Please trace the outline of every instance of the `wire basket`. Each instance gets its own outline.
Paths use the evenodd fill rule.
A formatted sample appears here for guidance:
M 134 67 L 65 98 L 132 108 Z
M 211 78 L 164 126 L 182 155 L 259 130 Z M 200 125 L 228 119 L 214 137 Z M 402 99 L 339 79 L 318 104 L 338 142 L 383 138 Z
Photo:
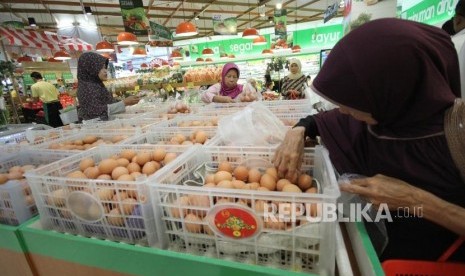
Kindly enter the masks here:
M 336 222 L 308 222 L 302 213 L 287 221 L 272 221 L 273 215 L 279 216 L 274 207 L 265 212 L 264 202 L 275 204 L 284 204 L 301 208 L 313 208 L 319 203 L 334 203 L 340 194 L 333 169 L 329 160 L 328 152 L 322 147 L 305 151 L 302 168 L 306 172 L 313 175 L 319 193 L 289 193 L 254 190 L 227 189 L 215 187 L 203 187 L 203 175 L 216 171 L 218 163 L 226 161 L 235 166 L 242 165 L 263 169 L 272 166 L 271 161 L 275 151 L 269 148 L 195 147 L 167 166 L 151 182 L 150 189 L 154 202 L 154 210 L 159 213 L 160 234 L 165 248 L 175 251 L 203 256 L 306 272 L 316 272 L 327 275 L 334 275 Z

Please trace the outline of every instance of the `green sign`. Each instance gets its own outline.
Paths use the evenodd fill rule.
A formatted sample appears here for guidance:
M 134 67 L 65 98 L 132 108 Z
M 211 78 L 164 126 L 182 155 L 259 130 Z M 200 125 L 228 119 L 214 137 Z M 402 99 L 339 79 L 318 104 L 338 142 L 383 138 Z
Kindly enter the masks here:
M 133 33 L 137 35 L 147 35 L 149 27 L 150 27 L 149 22 L 144 9 L 142 0 L 120 0 L 121 14 L 122 14 L 125 31 Z
M 43 77 L 44 77 L 45 80 L 52 84 L 56 84 L 57 82 L 57 78 L 55 73 L 45 73 Z
M 217 35 L 236 35 L 237 33 L 237 18 L 233 17 L 222 19 L 221 15 L 217 15 L 217 16 L 212 17 L 214 34 Z
M 263 35 L 268 42 L 264 45 L 252 45 L 253 40 L 240 38 L 231 39 L 218 41 L 214 41 L 206 43 L 202 43 L 190 45 L 189 48 L 191 58 L 195 59 L 202 56 L 202 50 L 206 48 L 212 48 L 217 58 L 220 53 L 233 54 L 237 56 L 239 55 L 260 54 L 265 49 L 270 49 L 270 35 Z
M 64 83 L 68 84 L 70 83 L 74 83 L 74 78 L 71 72 L 65 72 L 62 74 L 62 78 L 64 82 Z
M 170 29 L 164 26 L 151 21 L 150 22 L 150 34 L 149 36 L 150 40 L 158 40 L 161 38 L 167 40 L 172 40 L 173 38 L 172 31 L 171 33 Z
M 416 0 L 406 1 L 404 0 L 401 6 L 397 8 L 400 9 L 400 18 L 419 22 L 434 25 L 443 22 L 451 18 L 455 13 L 455 7 L 459 0 Z
M 340 23 L 335 25 L 325 26 L 302 30 L 294 32 L 294 45 L 296 44 L 300 45 L 302 49 L 309 48 L 321 48 L 319 49 L 328 48 L 332 48 L 343 36 L 343 27 Z

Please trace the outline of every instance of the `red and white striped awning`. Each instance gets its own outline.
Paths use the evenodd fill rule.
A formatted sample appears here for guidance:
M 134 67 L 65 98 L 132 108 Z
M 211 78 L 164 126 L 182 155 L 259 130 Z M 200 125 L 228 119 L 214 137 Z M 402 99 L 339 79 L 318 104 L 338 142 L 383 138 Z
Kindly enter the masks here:
M 5 39 L 7 45 L 42 49 L 59 50 L 63 49 L 69 51 L 88 51 L 93 50 L 93 46 L 90 44 L 78 38 L 57 35 L 56 33 L 22 29 L 17 29 L 4 27 L 0 27 L 0 35 L 1 39 Z

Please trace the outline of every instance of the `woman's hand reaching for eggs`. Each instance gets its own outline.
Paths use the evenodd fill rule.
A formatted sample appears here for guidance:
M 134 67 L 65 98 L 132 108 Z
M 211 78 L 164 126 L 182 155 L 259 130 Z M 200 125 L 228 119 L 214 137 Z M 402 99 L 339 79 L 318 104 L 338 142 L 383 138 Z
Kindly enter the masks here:
M 274 165 L 278 171 L 278 176 L 281 178 L 285 178 L 292 182 L 292 183 L 296 183 L 300 173 L 300 167 L 302 163 L 303 153 L 304 149 L 305 135 L 305 127 L 295 127 L 287 132 L 284 140 L 278 148 L 275 154 L 274 159 Z

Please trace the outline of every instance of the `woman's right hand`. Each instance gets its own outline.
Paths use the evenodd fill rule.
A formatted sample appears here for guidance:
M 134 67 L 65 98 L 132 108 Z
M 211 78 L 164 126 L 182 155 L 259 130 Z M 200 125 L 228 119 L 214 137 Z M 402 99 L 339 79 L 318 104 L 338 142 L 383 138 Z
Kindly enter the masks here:
M 140 99 L 139 97 L 135 96 L 130 96 L 126 98 L 123 101 L 123 102 L 125 105 L 126 106 L 131 106 L 138 103 Z
M 212 101 L 214 102 L 223 103 L 234 103 L 234 100 L 231 98 L 227 96 L 214 96 Z
M 281 178 L 285 178 L 292 182 L 292 183 L 296 183 L 298 178 L 300 174 L 300 167 L 302 163 L 304 147 L 305 139 L 305 127 L 295 127 L 287 132 L 283 142 L 281 144 L 277 149 L 274 158 L 274 165 L 278 171 L 278 176 Z

